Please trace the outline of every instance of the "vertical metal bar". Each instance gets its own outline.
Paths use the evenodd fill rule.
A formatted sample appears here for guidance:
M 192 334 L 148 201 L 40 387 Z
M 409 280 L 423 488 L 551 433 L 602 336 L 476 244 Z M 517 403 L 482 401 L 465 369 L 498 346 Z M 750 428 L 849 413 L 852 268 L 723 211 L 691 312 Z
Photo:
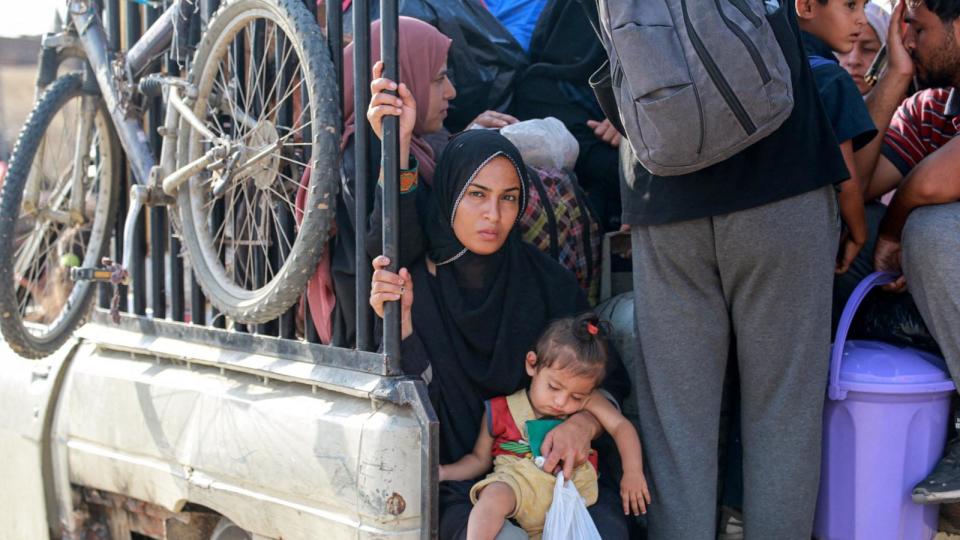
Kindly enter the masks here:
M 403 380 L 399 386 L 401 402 L 411 408 L 421 428 L 421 458 L 420 462 L 422 483 L 421 488 L 421 539 L 430 540 L 438 537 L 439 521 L 438 503 L 439 499 L 439 422 L 431 403 L 425 382 L 418 380 Z
M 320 339 L 310 310 L 309 300 L 305 292 L 301 300 L 301 304 L 303 305 L 304 315 L 304 339 L 309 343 L 320 343 Z
M 268 110 L 265 81 L 272 81 L 270 63 L 267 56 L 269 33 L 265 20 L 258 20 L 254 24 L 250 47 L 250 75 L 253 79 L 248 97 L 250 114 L 255 118 L 259 118 L 263 112 Z M 272 264 L 271 250 L 275 249 L 275 222 L 272 218 L 272 208 L 263 206 L 265 202 L 269 205 L 270 197 L 263 189 L 254 200 L 255 207 L 252 212 L 257 222 L 265 224 L 262 230 L 258 229 L 256 243 L 266 243 L 266 245 L 252 246 L 254 259 L 254 282 L 258 288 L 269 282 L 268 268 L 277 269 Z M 275 320 L 256 325 L 256 333 L 277 336 L 278 324 Z
M 132 250 L 131 259 L 135 268 L 131 268 L 133 279 L 132 287 L 133 293 L 133 312 L 138 315 L 146 315 L 145 256 L 146 247 L 145 243 L 146 213 L 141 212 L 137 220 L 134 232 L 135 238 L 132 244 Z M 125 31 L 126 45 L 128 49 L 138 40 L 142 33 L 142 19 L 140 7 L 129 3 L 126 12 L 126 26 Z
M 356 347 L 360 350 L 372 350 L 371 309 L 368 302 L 371 282 L 371 267 L 368 261 L 366 242 L 369 210 L 368 205 L 369 193 L 369 124 L 363 120 L 355 122 L 354 146 L 355 158 L 355 214 L 356 218 L 355 233 L 356 289 L 355 293 L 356 317 Z M 354 47 L 353 51 L 354 79 L 354 96 L 348 96 L 354 100 L 354 109 L 356 117 L 362 119 L 370 98 L 369 84 L 371 75 L 370 54 L 370 29 L 369 0 L 354 0 L 353 7 Z
M 125 154 L 121 152 L 120 161 L 120 168 L 122 177 L 118 183 L 117 206 L 117 212 L 114 227 L 114 241 L 113 252 L 115 261 L 123 261 L 124 254 L 125 233 L 124 229 L 125 217 L 128 212 L 130 187 L 134 182 L 132 172 Z M 123 39 L 120 48 L 128 48 L 130 43 L 135 42 L 137 34 L 135 30 L 139 28 L 139 12 L 130 5 L 126 3 L 122 32 Z M 119 306 L 119 311 L 124 312 L 128 311 L 128 299 L 129 291 L 127 285 L 118 285 L 118 293 L 120 299 Z
M 166 215 L 164 207 L 151 207 L 149 214 L 149 254 L 150 276 L 149 284 L 152 315 L 156 318 L 166 318 L 165 243 L 167 234 Z M 149 136 L 151 149 L 155 155 L 160 156 L 162 141 L 158 128 L 163 125 L 162 98 L 156 97 L 150 99 L 147 120 L 147 132 Z M 145 24 L 148 28 L 160 19 L 162 13 L 161 8 L 147 5 L 146 10 Z M 161 60 L 157 59 L 148 64 L 147 71 L 156 73 L 161 70 Z
M 326 14 L 326 25 L 328 45 L 330 52 L 335 74 L 337 79 L 338 99 L 338 104 L 343 104 L 343 31 L 341 2 L 334 0 L 325 0 Z
M 306 341 L 312 343 L 320 343 L 320 339 L 313 321 L 309 305 L 309 301 L 305 293 L 302 298 L 302 303 L 304 311 L 304 333 Z M 315 21 L 317 17 L 317 4 L 316 0 L 304 0 L 308 10 L 313 16 Z M 301 107 L 307 107 L 312 105 L 309 101 L 309 96 L 304 85 L 301 90 Z M 307 125 L 301 131 L 304 142 L 313 140 L 311 127 Z M 303 163 L 309 163 L 312 158 L 311 150 L 310 146 L 304 146 L 305 152 Z
M 170 282 L 170 318 L 176 321 L 183 322 L 185 319 L 185 277 L 183 260 L 180 255 L 181 253 L 181 246 L 179 241 L 173 234 L 172 227 L 168 221 L 166 228 L 166 234 L 168 247 L 167 258 L 169 268 Z
M 208 26 L 210 18 L 219 8 L 220 4 L 220 0 L 200 0 L 201 10 L 202 25 L 204 29 Z
M 181 249 L 180 243 L 174 234 L 168 215 L 166 226 L 166 238 L 168 247 L 167 258 L 170 280 L 170 318 L 181 323 L 185 320 L 184 290 L 185 286 L 185 280 L 183 259 L 180 257 Z M 194 0 L 182 2 L 180 12 L 181 22 L 179 27 L 185 36 L 177 35 L 178 49 L 178 56 L 174 56 L 173 51 L 168 52 L 166 64 L 166 71 L 168 75 L 177 76 L 181 74 L 181 60 L 185 61 L 187 52 L 192 49 L 196 43 L 191 32 L 191 24 L 198 19 L 194 12 L 196 4 Z M 168 214 L 165 208 L 163 213 Z M 171 140 L 169 144 L 175 144 Z
M 105 5 L 104 20 L 109 42 L 109 47 L 111 51 L 120 51 L 121 43 L 120 7 L 119 0 L 106 0 Z M 110 308 L 113 293 L 112 286 L 105 284 L 99 284 L 98 307 L 105 309 Z M 114 185 L 113 190 L 114 196 L 121 200 L 125 200 L 127 191 L 123 188 L 125 183 L 123 178 L 113 178 Z M 117 215 L 121 216 L 125 214 L 118 207 Z M 125 172 L 125 168 L 119 169 L 121 175 Z M 123 260 L 119 258 L 116 260 Z
M 243 191 L 243 195 L 235 200 L 229 200 L 229 197 L 222 197 L 226 204 L 233 204 L 232 209 L 225 209 L 225 219 L 233 221 L 226 226 L 233 230 L 234 244 L 232 255 L 234 264 L 233 278 L 236 284 L 242 287 L 255 279 L 257 268 L 247 262 L 252 251 L 256 249 L 253 243 L 256 233 L 252 227 L 243 226 L 242 220 L 256 219 L 250 215 L 256 211 L 246 203 L 250 200 L 255 200 L 255 196 L 251 197 L 250 190 L 257 191 L 255 186 L 249 180 L 235 183 L 237 189 Z M 247 107 L 250 100 L 247 75 L 256 72 L 247 67 L 247 41 L 249 22 L 243 30 L 238 32 L 229 46 L 232 48 L 233 70 L 238 84 L 237 95 L 244 95 L 243 101 L 235 95 L 235 101 L 239 107 Z M 234 324 L 234 331 L 251 333 L 256 325 Z M 240 128 L 237 122 L 231 122 L 231 138 L 238 138 Z
M 196 278 L 195 274 L 191 271 L 191 287 L 190 300 L 191 306 L 190 310 L 192 323 L 198 325 L 207 325 L 207 302 L 202 290 Z M 200 0 L 200 19 L 198 24 L 191 25 L 192 42 L 197 43 L 200 41 L 201 33 L 208 25 L 210 18 L 219 6 L 219 0 Z M 217 319 L 215 311 L 212 315 L 214 326 L 218 325 L 222 318 Z M 210 218 L 215 221 L 216 215 L 216 208 Z
M 215 203 L 211 212 L 211 230 L 215 231 L 219 229 L 225 218 L 225 204 L 222 198 Z M 211 319 L 210 324 L 216 328 L 226 328 L 226 321 L 223 315 L 216 309 L 211 306 Z M 194 277 L 194 287 L 199 290 L 199 285 Z M 226 254 L 220 253 L 221 261 Z
M 279 78 L 274 99 L 280 101 L 286 96 L 286 90 L 290 86 L 295 66 L 283 53 L 290 44 L 283 33 L 278 31 L 274 52 L 275 76 Z M 294 239 L 296 235 L 295 216 L 289 211 L 288 204 L 277 204 L 277 213 L 279 217 L 280 232 L 277 234 L 275 254 L 276 260 L 275 268 L 279 268 L 280 264 L 289 256 L 289 247 L 283 239 Z M 296 336 L 296 311 L 299 306 L 295 305 L 280 317 L 278 327 L 279 337 L 293 340 Z M 277 111 L 277 126 L 293 127 L 293 99 L 286 99 Z M 298 174 L 303 174 L 292 163 L 286 162 L 280 166 L 285 168 L 290 178 L 298 178 Z
M 391 115 L 384 118 L 383 125 L 383 244 L 383 253 L 390 259 L 389 270 L 396 273 L 399 269 L 399 230 L 398 226 L 399 208 L 399 118 Z M 384 76 L 394 81 L 399 81 L 398 52 L 398 0 L 381 0 L 381 57 L 384 63 Z M 387 302 L 384 311 L 384 348 L 389 373 L 399 368 L 400 354 L 400 302 Z

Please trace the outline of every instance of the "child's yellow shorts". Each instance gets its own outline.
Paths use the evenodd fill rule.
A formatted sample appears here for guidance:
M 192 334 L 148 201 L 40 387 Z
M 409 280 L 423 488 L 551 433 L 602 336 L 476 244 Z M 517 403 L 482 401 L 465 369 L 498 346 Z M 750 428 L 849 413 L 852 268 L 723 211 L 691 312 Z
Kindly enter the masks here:
M 539 539 L 543 529 L 546 515 L 551 503 L 556 480 L 554 476 L 539 469 L 531 459 L 505 455 L 497 455 L 494 462 L 494 471 L 473 486 L 470 493 L 471 502 L 476 504 L 481 489 L 494 482 L 502 482 L 510 486 L 517 500 L 515 510 L 506 517 L 515 519 L 533 540 Z M 597 473 L 588 461 L 574 471 L 573 482 L 581 496 L 585 499 L 586 505 L 590 506 L 596 502 L 598 496 Z

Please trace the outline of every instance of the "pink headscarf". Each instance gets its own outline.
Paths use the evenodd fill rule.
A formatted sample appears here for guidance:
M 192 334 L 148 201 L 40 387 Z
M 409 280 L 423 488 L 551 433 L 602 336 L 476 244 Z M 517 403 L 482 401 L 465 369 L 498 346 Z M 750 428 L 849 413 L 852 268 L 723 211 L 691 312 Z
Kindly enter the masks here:
M 452 40 L 429 24 L 414 18 L 399 16 L 398 51 L 400 81 L 408 86 L 417 104 L 417 117 L 411 144 L 411 151 L 419 162 L 419 174 L 427 183 L 432 183 L 435 157 L 430 145 L 423 138 L 429 108 L 430 85 L 445 63 Z M 344 97 L 343 110 L 344 124 L 342 145 L 355 133 L 356 118 L 353 99 L 354 88 L 353 75 L 353 43 L 344 48 Z M 371 23 L 371 65 L 380 60 L 380 20 Z

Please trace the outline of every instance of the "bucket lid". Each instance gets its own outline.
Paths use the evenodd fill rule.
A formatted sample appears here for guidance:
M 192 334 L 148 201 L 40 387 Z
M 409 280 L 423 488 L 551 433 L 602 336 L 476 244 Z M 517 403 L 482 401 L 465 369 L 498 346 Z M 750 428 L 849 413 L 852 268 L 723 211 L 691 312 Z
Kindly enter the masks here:
M 921 385 L 926 388 L 918 391 L 934 391 L 932 383 L 941 383 L 945 390 L 952 389 L 952 381 L 942 358 L 929 353 L 908 347 L 903 347 L 876 341 L 852 340 L 845 343 L 840 377 L 841 383 L 861 383 L 878 386 L 869 390 L 881 393 L 902 393 L 909 390 L 903 386 Z

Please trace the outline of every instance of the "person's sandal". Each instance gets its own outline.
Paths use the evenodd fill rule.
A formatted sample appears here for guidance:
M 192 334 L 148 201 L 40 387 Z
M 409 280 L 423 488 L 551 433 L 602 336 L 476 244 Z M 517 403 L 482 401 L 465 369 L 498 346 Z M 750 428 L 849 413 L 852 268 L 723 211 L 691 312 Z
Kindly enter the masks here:
M 948 443 L 943 456 L 933 470 L 926 478 L 916 485 L 912 492 L 912 501 L 918 504 L 932 504 L 960 502 L 960 436 Z

